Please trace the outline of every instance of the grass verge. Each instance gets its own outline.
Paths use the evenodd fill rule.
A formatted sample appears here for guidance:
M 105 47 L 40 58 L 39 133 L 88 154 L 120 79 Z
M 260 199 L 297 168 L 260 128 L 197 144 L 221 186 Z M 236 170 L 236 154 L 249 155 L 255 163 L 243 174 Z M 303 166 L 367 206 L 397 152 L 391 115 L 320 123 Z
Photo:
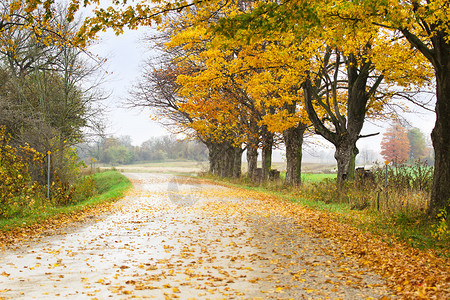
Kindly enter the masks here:
M 42 232 L 47 227 L 57 227 L 58 224 L 65 224 L 83 219 L 86 215 L 99 213 L 101 210 L 98 206 L 103 206 L 113 202 L 123 197 L 125 193 L 132 185 L 128 178 L 116 171 L 106 171 L 108 172 L 98 173 L 93 175 L 95 182 L 95 187 L 97 191 L 96 195 L 72 205 L 57 207 L 45 207 L 41 210 L 29 215 L 4 219 L 0 219 L 0 241 L 3 239 L 10 240 L 9 235 L 14 235 L 14 231 L 19 232 L 25 232 L 25 235 Z

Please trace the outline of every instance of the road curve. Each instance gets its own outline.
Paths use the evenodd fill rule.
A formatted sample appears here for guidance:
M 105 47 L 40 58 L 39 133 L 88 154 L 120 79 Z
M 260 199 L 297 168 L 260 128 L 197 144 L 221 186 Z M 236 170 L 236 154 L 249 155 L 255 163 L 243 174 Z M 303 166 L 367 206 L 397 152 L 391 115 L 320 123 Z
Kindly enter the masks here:
M 391 295 L 382 279 L 357 265 L 352 259 L 335 255 L 337 246 L 330 241 L 312 235 L 293 219 L 278 211 L 276 207 L 263 205 L 264 200 L 249 196 L 245 191 L 209 184 L 204 181 L 166 175 L 130 173 L 126 174 L 134 184 L 134 188 L 123 200 L 119 201 L 111 214 L 81 226 L 66 228 L 64 232 L 37 240 L 0 253 L 0 299 L 130 299 L 135 298 L 176 299 L 353 299 L 380 298 Z

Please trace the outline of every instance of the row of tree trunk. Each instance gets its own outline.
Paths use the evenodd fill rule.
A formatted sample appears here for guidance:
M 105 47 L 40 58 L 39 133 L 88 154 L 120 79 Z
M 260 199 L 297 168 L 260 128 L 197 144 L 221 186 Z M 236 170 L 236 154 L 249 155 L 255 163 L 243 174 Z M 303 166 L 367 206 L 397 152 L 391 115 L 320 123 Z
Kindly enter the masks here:
M 210 173 L 222 177 L 237 178 L 241 178 L 242 160 L 242 155 L 245 149 L 241 145 L 237 146 L 230 142 L 224 142 L 218 143 L 208 141 L 206 144 L 209 151 Z M 285 182 L 287 185 L 296 186 L 301 183 L 301 165 L 303 137 L 307 126 L 304 124 L 300 124 L 296 127 L 291 128 L 283 132 L 283 137 L 286 148 L 286 177 Z M 246 146 L 248 170 L 247 175 L 253 182 L 264 182 L 268 180 L 272 164 L 272 152 L 274 141 L 274 134 L 264 129 L 261 139 L 262 169 L 257 168 L 258 152 L 258 143 L 253 141 Z
M 222 143 L 206 142 L 209 152 L 210 169 L 209 170 L 210 173 L 221 177 L 237 178 L 241 177 L 242 155 L 244 149 L 240 146 L 233 145 L 231 142 L 220 142 Z

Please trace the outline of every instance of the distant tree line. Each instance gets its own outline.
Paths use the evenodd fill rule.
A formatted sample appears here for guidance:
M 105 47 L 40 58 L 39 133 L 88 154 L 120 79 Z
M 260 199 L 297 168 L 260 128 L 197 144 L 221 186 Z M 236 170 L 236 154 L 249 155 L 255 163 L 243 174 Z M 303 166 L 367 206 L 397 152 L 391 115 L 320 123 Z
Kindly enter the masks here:
M 93 143 L 85 143 L 78 145 L 78 153 L 87 163 L 92 159 L 101 163 L 117 165 L 118 164 L 128 164 L 140 162 L 160 162 L 170 160 L 181 160 L 204 161 L 208 160 L 208 150 L 204 144 L 194 141 L 179 140 L 174 136 L 166 135 L 168 136 L 154 137 L 144 142 L 139 146 L 133 146 L 131 143 L 131 138 L 128 136 L 101 138 Z

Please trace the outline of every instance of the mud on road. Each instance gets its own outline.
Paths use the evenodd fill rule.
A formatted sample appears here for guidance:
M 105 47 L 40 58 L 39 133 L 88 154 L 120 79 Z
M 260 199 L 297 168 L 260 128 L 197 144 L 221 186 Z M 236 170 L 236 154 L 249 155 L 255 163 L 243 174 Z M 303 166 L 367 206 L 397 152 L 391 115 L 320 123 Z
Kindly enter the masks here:
M 227 188 L 198 180 L 166 175 L 128 173 L 135 187 L 124 199 L 118 202 L 112 214 L 77 227 L 69 228 L 60 234 L 42 238 L 37 241 L 0 253 L 0 299 L 122 299 L 143 298 L 166 299 L 297 299 L 354 299 L 379 298 L 391 295 L 382 279 L 359 266 L 352 258 L 339 256 L 339 246 L 330 241 L 316 236 L 273 204 L 267 205 L 262 198 L 242 190 Z

